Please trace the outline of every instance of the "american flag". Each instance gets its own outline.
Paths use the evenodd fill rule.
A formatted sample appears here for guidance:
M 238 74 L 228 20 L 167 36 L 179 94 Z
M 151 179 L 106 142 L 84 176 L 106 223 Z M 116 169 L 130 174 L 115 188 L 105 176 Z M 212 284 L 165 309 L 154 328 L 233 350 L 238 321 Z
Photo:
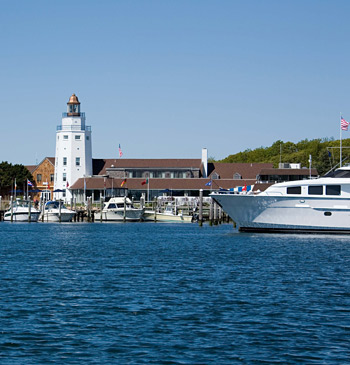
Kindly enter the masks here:
M 348 129 L 348 127 L 350 123 L 348 122 L 341 116 L 341 129 L 347 131 Z
M 119 157 L 122 157 L 123 154 L 121 148 L 120 143 L 119 145 Z

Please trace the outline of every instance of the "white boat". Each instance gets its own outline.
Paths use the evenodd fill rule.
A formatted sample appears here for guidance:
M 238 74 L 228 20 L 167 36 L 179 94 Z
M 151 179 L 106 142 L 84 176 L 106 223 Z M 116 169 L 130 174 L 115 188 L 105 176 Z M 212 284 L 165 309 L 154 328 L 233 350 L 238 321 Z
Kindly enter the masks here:
M 252 192 L 247 193 L 215 192 L 210 195 L 236 223 L 240 231 L 275 232 L 295 231 L 304 232 L 320 231 L 325 232 L 350 232 L 350 166 L 344 166 L 318 179 L 293 181 L 274 184 L 262 192 L 256 194 Z
M 102 211 L 97 211 L 94 217 L 96 221 L 101 220 L 101 213 L 102 215 L 102 221 L 141 221 L 144 210 L 143 208 L 135 208 L 132 203 L 130 199 L 126 197 L 113 197 L 107 202 L 105 202 Z
M 4 213 L 4 221 L 11 221 L 11 215 L 12 215 L 12 220 L 14 222 L 28 222 L 29 220 L 29 202 L 24 200 L 16 199 L 13 203 L 13 207 L 11 210 L 11 207 Z M 30 221 L 33 222 L 39 221 L 38 220 L 40 214 L 40 211 L 33 206 L 32 202 L 31 201 L 30 212 Z M 10 213 L 12 209 L 12 214 Z
M 176 212 L 175 213 L 175 209 L 171 204 L 167 204 L 163 212 L 156 212 L 153 210 L 147 210 L 144 212 L 143 219 L 145 221 L 149 221 L 170 222 L 192 222 L 193 218 L 193 216 L 189 215 L 184 215 L 182 211 L 180 210 Z
M 48 222 L 71 222 L 75 214 L 75 211 L 66 208 L 63 202 L 55 201 L 49 201 L 45 203 L 44 208 L 42 213 L 40 214 L 39 221 Z

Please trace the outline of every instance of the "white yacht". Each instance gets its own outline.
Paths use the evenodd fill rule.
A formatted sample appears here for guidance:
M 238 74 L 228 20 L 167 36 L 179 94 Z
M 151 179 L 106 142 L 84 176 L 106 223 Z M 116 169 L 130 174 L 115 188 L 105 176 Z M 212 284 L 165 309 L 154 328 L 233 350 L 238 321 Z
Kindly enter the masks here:
M 71 222 L 75 214 L 75 211 L 66 208 L 63 202 L 55 201 L 49 201 L 45 203 L 43 211 L 40 215 L 39 220 L 45 222 Z
M 112 197 L 109 201 L 104 203 L 104 206 L 102 210 L 95 213 L 95 221 L 101 220 L 101 213 L 102 215 L 102 221 L 141 221 L 144 210 L 143 208 L 135 208 L 132 203 L 130 199 L 126 197 Z
M 13 203 L 13 207 L 8 209 L 4 214 L 4 221 L 11 221 L 11 215 L 12 217 L 12 221 L 15 222 L 28 222 L 29 220 L 29 202 L 24 200 L 18 199 L 16 199 Z M 30 208 L 30 221 L 33 222 L 37 222 L 39 217 L 40 211 L 34 207 L 32 202 L 31 201 Z
M 310 232 L 314 231 L 329 232 L 350 232 L 350 166 L 344 166 L 318 179 L 293 181 L 275 184 L 269 187 L 265 191 L 257 193 L 249 192 L 236 193 L 232 192 L 215 192 L 210 195 L 236 223 L 240 231 L 271 232 L 282 232 L 289 231 Z
M 170 222 L 187 222 L 191 223 L 194 217 L 190 215 L 186 215 L 180 210 L 177 211 L 172 205 L 173 204 L 167 204 L 163 212 L 159 212 L 152 210 L 146 210 L 144 213 L 144 218 L 143 216 L 144 221 L 149 221 Z

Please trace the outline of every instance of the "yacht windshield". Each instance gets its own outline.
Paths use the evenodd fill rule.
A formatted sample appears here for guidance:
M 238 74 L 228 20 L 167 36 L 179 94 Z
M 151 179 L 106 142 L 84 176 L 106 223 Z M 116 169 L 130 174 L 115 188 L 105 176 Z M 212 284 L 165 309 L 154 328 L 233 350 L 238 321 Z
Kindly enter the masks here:
M 57 201 L 50 201 L 52 202 L 47 202 L 45 206 L 45 209 L 59 209 L 59 202 Z M 62 202 L 61 204 L 61 209 L 66 208 Z
M 342 178 L 350 178 L 350 170 L 339 170 L 332 171 L 325 175 L 324 177 Z

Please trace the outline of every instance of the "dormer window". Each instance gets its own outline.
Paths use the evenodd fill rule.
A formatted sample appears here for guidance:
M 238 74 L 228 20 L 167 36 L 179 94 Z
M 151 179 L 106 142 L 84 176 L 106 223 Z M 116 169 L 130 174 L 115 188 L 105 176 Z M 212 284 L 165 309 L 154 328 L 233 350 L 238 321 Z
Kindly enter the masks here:
M 215 180 L 220 178 L 219 174 L 215 172 L 211 175 L 211 179 Z
M 239 180 L 242 179 L 242 176 L 237 172 L 233 175 L 233 179 L 235 180 Z

